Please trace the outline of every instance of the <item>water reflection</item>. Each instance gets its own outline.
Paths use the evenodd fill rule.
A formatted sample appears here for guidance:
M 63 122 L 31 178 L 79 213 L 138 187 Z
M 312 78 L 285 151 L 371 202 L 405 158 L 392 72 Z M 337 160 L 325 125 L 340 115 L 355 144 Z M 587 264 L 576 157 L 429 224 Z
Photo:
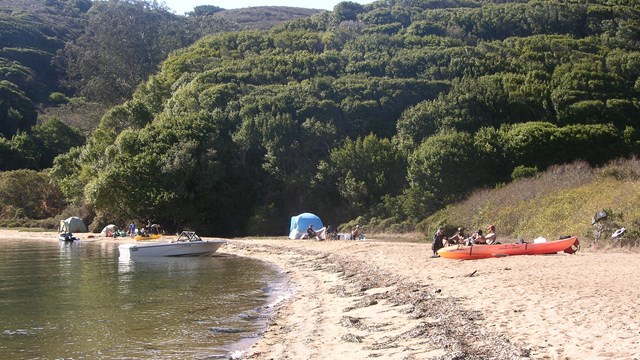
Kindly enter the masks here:
M 16 241 L 5 243 L 0 255 L 0 351 L 3 359 L 34 358 L 188 358 L 215 357 L 227 354 L 229 344 L 252 337 L 264 323 L 264 308 L 276 295 L 281 275 L 264 263 L 222 254 L 212 257 L 184 258 L 158 258 L 120 261 L 116 244 L 82 242 L 68 243 Z

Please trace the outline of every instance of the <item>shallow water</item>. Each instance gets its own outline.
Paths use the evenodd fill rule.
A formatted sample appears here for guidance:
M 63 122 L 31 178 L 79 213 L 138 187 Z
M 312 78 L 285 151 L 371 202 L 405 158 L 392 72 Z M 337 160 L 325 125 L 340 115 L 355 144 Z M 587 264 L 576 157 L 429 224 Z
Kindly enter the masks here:
M 217 253 L 214 257 L 147 259 L 143 261 L 119 261 L 117 244 L 78 242 L 69 244 L 25 239 L 21 240 L 3 240 L 0 252 L 0 354 L 2 359 L 37 358 L 222 358 L 238 348 L 238 342 L 252 342 L 262 328 L 271 305 L 284 294 L 282 273 L 260 261 Z

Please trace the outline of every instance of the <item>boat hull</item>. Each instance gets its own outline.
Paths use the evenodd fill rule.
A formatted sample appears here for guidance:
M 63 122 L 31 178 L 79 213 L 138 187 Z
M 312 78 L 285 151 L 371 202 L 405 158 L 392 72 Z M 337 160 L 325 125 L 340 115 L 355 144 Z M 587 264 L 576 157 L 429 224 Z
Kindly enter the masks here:
M 132 257 L 156 257 L 205 256 L 209 256 L 216 252 L 226 242 L 222 240 L 205 240 L 201 241 L 178 242 L 168 243 L 131 244 L 124 244 L 119 246 L 120 255 Z
M 463 246 L 459 245 L 450 246 L 439 250 L 438 255 L 444 258 L 466 260 L 500 257 L 519 255 L 531 255 L 554 254 L 561 251 L 569 253 L 574 253 L 577 249 L 579 245 L 579 241 L 576 236 L 570 238 L 542 243 L 508 244 Z

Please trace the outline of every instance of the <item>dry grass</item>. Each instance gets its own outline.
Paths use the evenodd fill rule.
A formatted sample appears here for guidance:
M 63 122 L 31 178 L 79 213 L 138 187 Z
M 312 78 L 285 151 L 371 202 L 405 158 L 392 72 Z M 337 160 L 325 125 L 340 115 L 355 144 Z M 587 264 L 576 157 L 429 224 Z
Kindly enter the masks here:
M 537 177 L 520 180 L 497 189 L 486 189 L 475 192 L 465 201 L 451 206 L 433 215 L 420 224 L 420 228 L 429 233 L 442 225 L 452 228 L 463 226 L 469 230 L 483 228 L 489 224 L 496 224 L 499 237 L 504 240 L 513 240 L 521 237 L 528 241 L 539 236 L 554 240 L 563 235 L 576 235 L 590 244 L 597 240 L 595 229 L 601 230 L 600 246 L 612 246 L 609 234 L 618 227 L 625 226 L 627 230 L 626 238 L 616 243 L 625 246 L 637 246 L 639 242 L 640 212 L 640 160 L 634 159 L 617 160 L 601 168 L 594 169 L 584 162 L 552 167 Z M 592 218 L 596 212 L 605 209 L 612 215 L 609 219 L 596 227 L 592 226 Z

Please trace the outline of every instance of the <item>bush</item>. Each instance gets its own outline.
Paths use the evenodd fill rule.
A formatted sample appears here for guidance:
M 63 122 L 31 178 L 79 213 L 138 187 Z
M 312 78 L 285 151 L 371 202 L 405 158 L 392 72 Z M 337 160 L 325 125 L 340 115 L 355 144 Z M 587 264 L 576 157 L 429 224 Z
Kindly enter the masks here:
M 515 181 L 521 179 L 533 177 L 538 173 L 538 168 L 534 166 L 535 167 L 527 167 L 523 165 L 518 165 L 513 171 L 511 177 L 513 181 Z
M 54 104 L 65 104 L 69 103 L 69 98 L 65 95 L 59 92 L 54 92 L 49 95 L 49 101 Z

